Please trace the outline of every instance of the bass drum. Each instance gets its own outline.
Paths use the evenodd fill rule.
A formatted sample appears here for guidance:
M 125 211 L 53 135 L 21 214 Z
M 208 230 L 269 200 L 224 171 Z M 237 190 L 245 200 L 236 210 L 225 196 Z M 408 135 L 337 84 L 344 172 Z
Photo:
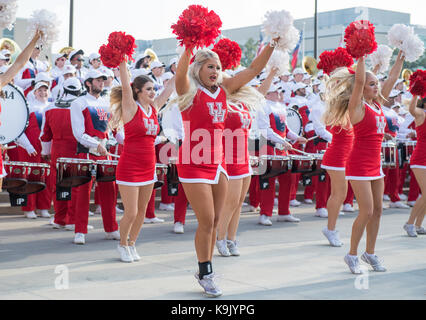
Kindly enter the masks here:
M 29 110 L 28 105 L 23 93 L 16 87 L 13 85 L 9 84 L 2 88 L 5 97 L 0 99 L 1 110 L 0 113 L 0 144 L 5 145 L 14 141 L 24 133 L 29 123 Z
M 287 124 L 290 130 L 297 134 L 297 135 L 301 136 L 303 132 L 303 123 L 302 118 L 298 111 L 295 110 L 291 108 L 287 108 Z

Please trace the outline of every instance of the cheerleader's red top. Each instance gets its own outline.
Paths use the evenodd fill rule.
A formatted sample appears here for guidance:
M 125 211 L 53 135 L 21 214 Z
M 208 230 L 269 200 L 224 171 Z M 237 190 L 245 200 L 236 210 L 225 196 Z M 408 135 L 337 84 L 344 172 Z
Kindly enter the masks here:
M 410 167 L 413 168 L 422 169 L 426 169 L 426 120 L 421 126 L 417 126 L 416 128 L 417 136 L 417 142 L 416 147 L 411 157 L 410 162 Z
M 239 104 L 238 109 L 234 110 L 229 110 L 227 117 L 225 121 L 224 142 L 223 144 L 225 153 L 226 169 L 230 179 L 233 180 L 245 178 L 251 176 L 253 173 L 250 163 L 248 148 L 248 140 L 249 132 L 251 128 L 252 120 L 249 110 L 244 104 Z
M 160 131 L 156 109 L 151 106 L 148 114 L 144 108 L 139 105 L 137 111 L 133 119 L 124 126 L 125 136 L 123 151 L 119 160 L 116 176 L 117 180 L 116 183 L 120 185 L 135 186 L 144 186 L 157 182 L 156 169 L 155 140 Z
M 385 131 L 386 121 L 383 111 L 380 105 L 371 106 L 366 103 L 364 104 L 365 114 L 363 120 L 354 126 L 354 144 L 346 166 L 346 180 L 362 180 L 369 181 L 381 179 L 384 175 L 382 170 L 381 149 Z
M 225 122 L 228 111 L 227 106 L 227 100 L 225 91 L 219 86 L 215 93 L 212 93 L 205 88 L 200 86 L 190 107 L 181 113 L 185 131 L 184 140 L 179 150 L 179 160 L 177 164 L 177 168 L 180 181 L 184 183 L 195 183 L 218 184 L 221 171 L 227 176 L 225 160 L 223 148 L 223 134 L 225 126 Z
M 354 139 L 354 132 L 353 128 L 347 129 L 343 128 L 340 126 L 334 126 L 326 129 L 332 133 L 332 142 L 328 146 L 324 155 L 321 167 L 326 170 L 341 171 L 345 171 L 347 161 L 350 154 L 352 150 Z

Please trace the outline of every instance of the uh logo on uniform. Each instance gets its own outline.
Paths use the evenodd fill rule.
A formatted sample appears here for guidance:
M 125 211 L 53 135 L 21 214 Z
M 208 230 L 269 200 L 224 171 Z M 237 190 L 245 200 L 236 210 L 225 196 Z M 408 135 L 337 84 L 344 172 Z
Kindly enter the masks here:
M 377 128 L 378 128 L 377 133 L 379 134 L 383 134 L 385 133 L 385 129 L 387 124 L 386 122 L 386 118 L 383 116 L 376 116 Z

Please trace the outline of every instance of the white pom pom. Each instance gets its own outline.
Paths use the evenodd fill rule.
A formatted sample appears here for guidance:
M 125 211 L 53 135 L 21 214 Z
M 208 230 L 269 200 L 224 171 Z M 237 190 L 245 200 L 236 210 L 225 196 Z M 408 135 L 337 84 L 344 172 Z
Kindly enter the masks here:
M 60 23 L 55 13 L 43 9 L 34 11 L 29 21 L 28 32 L 31 38 L 33 38 L 37 31 L 41 31 L 43 34 L 42 38 L 39 40 L 38 45 L 43 45 L 48 46 L 55 42 L 59 40 L 59 36 L 60 32 L 59 27 Z
M 268 36 L 274 38 L 285 35 L 290 28 L 293 24 L 294 20 L 290 13 L 284 10 L 280 11 L 268 11 L 265 16 L 265 20 L 263 24 L 263 32 Z
M 288 53 L 289 52 L 278 51 L 280 50 L 275 50 L 270 58 L 266 67 L 266 71 L 269 73 L 270 72 L 272 68 L 278 68 L 277 75 L 278 76 L 282 76 L 285 72 L 289 70 L 290 57 Z
M 414 34 L 414 29 L 411 27 L 401 24 L 396 24 L 389 30 L 388 35 L 389 44 L 394 47 L 401 49 L 401 47 L 406 36 L 410 34 Z
M 17 0 L 0 0 L 0 29 L 4 29 L 6 28 L 10 30 L 12 30 L 14 24 L 16 20 L 16 15 L 18 7 Z
M 181 46 L 178 44 L 176 50 L 177 55 L 178 53 L 179 60 L 185 52 L 186 49 L 185 46 Z M 197 53 L 197 52 L 201 50 L 201 48 L 194 48 L 193 51 L 193 55 L 194 57 Z
M 405 56 L 407 62 L 414 62 L 418 60 L 423 54 L 425 49 L 423 41 L 415 34 L 411 34 L 406 37 L 401 47 L 401 49 L 403 52 Z
M 379 45 L 377 51 L 376 51 L 370 55 L 370 57 L 373 68 L 378 65 L 380 65 L 379 73 L 384 73 L 388 71 L 390 65 L 390 61 L 393 53 L 392 49 L 385 45 Z
M 297 45 L 299 41 L 300 37 L 300 33 L 298 29 L 297 29 L 293 26 L 291 26 L 287 32 L 286 34 L 282 35 L 279 41 L 278 42 L 276 49 L 283 51 L 293 51 Z

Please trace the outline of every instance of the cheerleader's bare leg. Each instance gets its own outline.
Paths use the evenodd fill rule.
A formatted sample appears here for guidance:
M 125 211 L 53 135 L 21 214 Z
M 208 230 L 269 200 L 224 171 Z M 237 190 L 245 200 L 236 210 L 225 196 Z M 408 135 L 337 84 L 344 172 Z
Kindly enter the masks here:
M 371 181 L 371 187 L 373 198 L 373 214 L 368 223 L 366 228 L 367 232 L 367 239 L 366 252 L 372 256 L 375 252 L 376 243 L 380 226 L 380 222 L 383 211 L 383 205 L 384 183 L 384 179 L 377 180 Z
M 424 195 L 426 195 L 426 170 L 422 169 L 413 168 L 412 170 L 420 187 L 421 191 L 421 196 L 416 202 L 413 208 L 407 224 L 410 225 L 416 224 L 414 225 L 418 228 L 421 227 L 425 216 L 426 210 L 426 199 Z
M 229 224 L 228 231 L 228 240 L 235 241 L 240 220 L 240 217 L 242 206 L 249 190 L 251 182 L 251 177 L 247 177 L 242 180 L 241 194 L 239 200 L 237 208 L 236 208 Z M 231 189 L 229 186 L 229 190 Z
M 346 198 L 347 194 L 348 187 L 348 183 L 345 178 L 345 172 L 343 171 L 327 170 L 328 175 L 329 173 L 331 184 L 331 194 L 329 199 L 327 203 L 328 219 L 328 230 L 333 231 L 336 229 L 336 225 L 339 214 L 342 206 Z
M 153 191 L 154 184 L 151 185 L 139 187 L 138 205 L 137 210 L 137 215 L 131 227 L 129 236 L 130 236 L 129 246 L 133 246 L 137 240 L 141 229 L 143 225 L 149 201 L 150 201 Z

